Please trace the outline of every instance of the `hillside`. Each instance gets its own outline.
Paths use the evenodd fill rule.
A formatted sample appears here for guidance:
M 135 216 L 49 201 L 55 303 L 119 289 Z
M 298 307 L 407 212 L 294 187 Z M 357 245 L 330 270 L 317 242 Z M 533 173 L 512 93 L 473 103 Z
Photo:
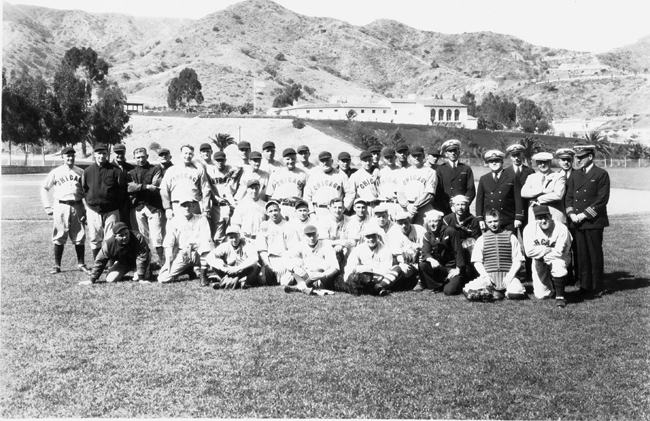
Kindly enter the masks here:
M 355 26 L 339 20 L 300 15 L 269 0 L 246 0 L 197 20 L 141 18 L 118 14 L 93 14 L 77 10 L 59 10 L 4 3 L 3 28 L 3 67 L 10 69 L 26 68 L 50 77 L 65 51 L 72 46 L 91 46 L 113 65 L 109 75 L 119 82 L 131 99 L 143 102 L 149 107 L 166 105 L 167 83 L 187 66 L 195 69 L 202 83 L 206 105 L 223 101 L 240 105 L 253 99 L 253 80 L 265 81 L 266 87 L 257 90 L 257 107 L 269 107 L 278 91 L 287 83 L 296 82 L 308 87 L 310 94 L 304 93 L 304 100 L 310 102 L 328 101 L 332 95 L 354 101 L 374 101 L 387 96 L 399 97 L 414 93 L 426 97 L 437 95 L 460 97 L 468 89 L 480 97 L 490 91 L 513 98 L 525 97 L 550 103 L 559 117 L 590 117 L 610 113 L 648 113 L 649 83 L 642 74 L 650 57 L 649 36 L 632 45 L 601 55 L 536 46 L 512 36 L 488 32 L 449 34 L 418 30 L 392 20 L 379 20 L 364 26 Z M 548 91 L 550 83 L 557 89 Z

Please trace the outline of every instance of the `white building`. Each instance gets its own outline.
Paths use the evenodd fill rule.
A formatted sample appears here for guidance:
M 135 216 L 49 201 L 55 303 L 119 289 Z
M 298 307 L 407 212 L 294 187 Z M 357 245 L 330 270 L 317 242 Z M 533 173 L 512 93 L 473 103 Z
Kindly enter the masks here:
M 371 121 L 401 124 L 434 125 L 475 129 L 477 120 L 467 114 L 467 106 L 452 100 L 438 99 L 408 99 L 387 99 L 374 103 L 337 103 L 303 104 L 274 110 L 277 115 L 290 116 L 307 119 L 348 120 L 348 114 L 352 109 L 356 114 L 355 121 Z

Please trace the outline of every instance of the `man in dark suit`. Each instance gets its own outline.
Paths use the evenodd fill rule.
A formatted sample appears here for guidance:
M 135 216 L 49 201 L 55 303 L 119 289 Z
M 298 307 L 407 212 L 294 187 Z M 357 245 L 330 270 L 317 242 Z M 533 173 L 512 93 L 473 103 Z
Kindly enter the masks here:
M 578 169 L 571 176 L 568 183 L 565 201 L 566 210 L 571 226 L 575 229 L 580 277 L 580 292 L 584 294 L 594 294 L 601 297 L 607 291 L 604 281 L 604 260 L 602 244 L 604 228 L 609 226 L 607 207 L 610 191 L 610 182 L 608 172 L 594 165 L 595 146 L 591 145 L 575 146 Z
M 520 186 L 524 186 L 528 176 L 535 173 L 535 171 L 524 163 L 524 158 L 523 154 L 524 148 L 521 144 L 513 144 L 506 149 L 506 154 L 509 155 L 513 165 L 505 169 L 508 174 L 517 178 L 518 178 Z M 522 205 L 523 209 L 527 210 L 529 206 L 529 200 L 523 199 Z M 527 212 L 525 212 L 522 230 L 527 223 Z
M 503 169 L 504 153 L 497 150 L 490 150 L 485 153 L 484 158 L 490 168 L 491 172 L 482 176 L 479 181 L 476 199 L 476 215 L 482 230 L 486 231 L 486 225 L 484 220 L 484 216 L 489 210 L 494 209 L 501 215 L 500 221 L 501 227 L 515 233 L 517 228 L 522 227 L 522 222 L 524 218 L 524 211 L 522 205 L 521 194 L 521 186 L 518 178 L 510 174 Z
M 443 143 L 441 150 L 447 161 L 439 166 L 436 170 L 438 185 L 434 202 L 434 207 L 445 215 L 452 213 L 450 199 L 458 195 L 467 196 L 470 205 L 476 196 L 473 173 L 471 167 L 458 161 L 460 154 L 461 141 L 454 139 L 450 139 Z
M 570 177 L 576 171 L 573 167 L 575 152 L 572 148 L 561 148 L 556 151 L 556 156 L 560 168 L 560 172 L 565 175 L 566 185 L 568 188 L 568 182 Z M 572 225 L 569 218 L 567 221 L 567 226 L 572 237 L 572 261 L 569 269 L 569 273 L 572 278 L 573 283 L 579 283 L 580 276 L 579 274 L 578 263 L 577 244 L 575 238 L 575 229 Z M 567 195 L 567 191 L 565 188 L 565 193 L 560 208 L 566 216 L 565 204 L 564 203 Z

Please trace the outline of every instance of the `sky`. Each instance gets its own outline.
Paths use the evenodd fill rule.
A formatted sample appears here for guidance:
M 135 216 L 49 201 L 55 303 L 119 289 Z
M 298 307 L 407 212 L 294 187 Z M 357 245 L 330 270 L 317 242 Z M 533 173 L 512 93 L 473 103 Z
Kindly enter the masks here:
M 508 0 L 300 0 L 273 0 L 281 5 L 297 13 L 309 16 L 328 17 L 345 21 L 355 25 L 364 25 L 378 19 L 392 19 L 418 29 L 451 34 L 456 33 L 486 31 L 512 35 L 536 45 L 582 51 L 601 52 L 636 42 L 640 38 L 650 34 L 647 18 L 650 13 L 647 0 L 619 0 L 615 1 L 593 0 L 546 0 L 540 1 Z M 199 18 L 218 11 L 238 2 L 238 0 L 102 0 L 16 0 L 12 4 L 28 4 L 59 9 L 78 9 L 95 13 L 115 12 L 137 16 Z

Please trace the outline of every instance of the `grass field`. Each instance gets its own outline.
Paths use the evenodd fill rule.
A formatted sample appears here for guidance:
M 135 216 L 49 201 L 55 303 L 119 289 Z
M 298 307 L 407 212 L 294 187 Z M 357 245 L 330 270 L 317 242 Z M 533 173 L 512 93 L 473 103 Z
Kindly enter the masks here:
M 2 272 L 0 417 L 234 417 L 367 418 L 646 419 L 650 417 L 649 360 L 650 306 L 650 264 L 647 245 L 650 241 L 650 213 L 615 216 L 605 234 L 606 273 L 614 293 L 597 300 L 575 301 L 561 311 L 548 301 L 469 303 L 464 298 L 412 292 L 396 293 L 384 299 L 338 293 L 331 297 L 309 297 L 299 294 L 286 295 L 279 287 L 236 291 L 216 291 L 199 287 L 197 281 L 162 285 L 142 285 L 130 282 L 81 288 L 82 272 L 68 271 L 75 266 L 72 247 L 66 247 L 62 275 L 48 276 L 51 260 L 50 226 L 30 185 L 3 189 L 2 216 Z

